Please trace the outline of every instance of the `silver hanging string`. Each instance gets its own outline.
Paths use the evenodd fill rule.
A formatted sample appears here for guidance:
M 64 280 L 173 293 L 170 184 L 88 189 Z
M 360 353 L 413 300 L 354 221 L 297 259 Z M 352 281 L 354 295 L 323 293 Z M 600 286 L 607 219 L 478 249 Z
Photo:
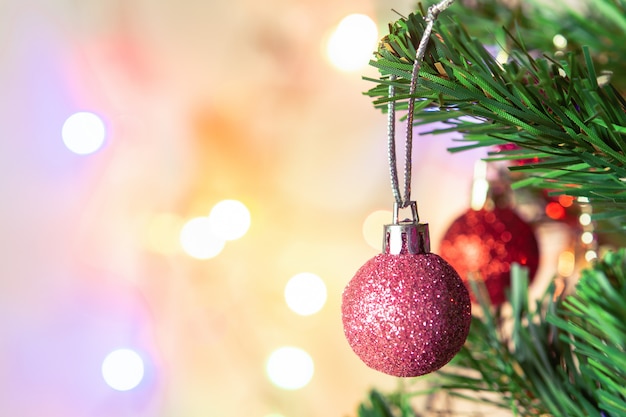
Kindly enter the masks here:
M 405 152 L 404 181 L 404 198 L 401 193 L 398 180 L 395 139 L 395 125 L 396 121 L 395 110 L 395 88 L 394 83 L 397 77 L 391 74 L 388 94 L 390 100 L 388 104 L 388 154 L 392 191 L 395 202 L 394 207 L 394 223 L 396 223 L 399 209 L 411 206 L 413 212 L 414 222 L 418 221 L 416 205 L 410 198 L 411 188 L 412 144 L 415 100 L 414 96 L 421 66 L 436 18 L 444 10 L 451 6 L 454 0 L 443 0 L 429 8 L 427 14 L 424 18 L 426 25 L 424 32 L 417 49 L 412 71 L 409 89 L 408 112 L 406 129 Z
M 388 158 L 392 191 L 394 199 L 397 204 L 402 204 L 402 198 L 400 194 L 398 181 L 397 168 L 395 149 L 395 102 L 393 99 L 395 95 L 395 87 L 393 84 L 397 78 L 395 75 L 391 75 L 390 80 L 391 84 L 389 85 L 388 94 L 390 100 L 388 103 L 388 130 L 387 128 L 388 136 Z M 406 188 L 405 186 L 405 195 L 407 195 Z M 405 166 L 405 173 L 408 166 Z M 405 185 L 406 183 L 406 175 L 405 177 Z

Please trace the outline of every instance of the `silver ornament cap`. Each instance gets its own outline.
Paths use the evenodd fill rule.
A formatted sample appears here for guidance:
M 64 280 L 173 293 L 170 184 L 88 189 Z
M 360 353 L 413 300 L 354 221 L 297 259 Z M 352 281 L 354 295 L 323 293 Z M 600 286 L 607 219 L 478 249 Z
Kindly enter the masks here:
M 412 219 L 398 220 L 399 206 L 397 203 L 394 204 L 393 223 L 384 226 L 383 247 L 383 253 L 396 255 L 411 254 L 424 254 L 430 252 L 430 241 L 428 224 L 419 223 L 419 218 L 417 212 L 417 207 L 416 202 L 412 201 L 409 204 L 412 214 Z

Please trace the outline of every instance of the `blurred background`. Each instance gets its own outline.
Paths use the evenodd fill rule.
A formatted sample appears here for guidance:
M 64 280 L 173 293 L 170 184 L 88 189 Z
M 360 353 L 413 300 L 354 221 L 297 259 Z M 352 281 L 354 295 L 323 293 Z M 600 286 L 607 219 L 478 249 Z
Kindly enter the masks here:
M 353 354 L 343 336 L 340 307 L 342 289 L 365 261 L 379 252 L 383 224 L 391 221 L 392 198 L 388 178 L 385 117 L 361 93 L 372 86 L 360 77 L 377 73 L 366 64 L 389 23 L 413 10 L 413 2 L 356 1 L 144 0 L 1 0 L 0 5 L 0 151 L 3 206 L 1 222 L 2 276 L 0 283 L 0 415 L 19 417 L 224 417 L 323 417 L 352 415 L 369 387 L 397 387 L 397 380 L 369 369 Z M 473 166 L 480 153 L 448 154 L 453 137 L 423 135 L 415 140 L 413 198 L 418 201 L 421 221 L 429 223 L 434 248 L 451 221 L 468 207 Z

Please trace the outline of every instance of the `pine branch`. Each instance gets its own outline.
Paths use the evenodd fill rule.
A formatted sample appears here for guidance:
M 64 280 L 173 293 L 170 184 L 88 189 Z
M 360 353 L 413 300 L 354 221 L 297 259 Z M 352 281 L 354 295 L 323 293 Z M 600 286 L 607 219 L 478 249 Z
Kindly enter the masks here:
M 626 249 L 608 254 L 591 269 L 584 270 L 577 286 L 576 294 L 568 298 L 559 309 L 558 314 L 547 317 L 548 322 L 552 323 L 564 331 L 560 339 L 573 347 L 579 370 L 577 378 L 586 388 L 600 408 L 610 415 L 626 415 L 626 388 L 623 383 L 626 379 L 626 325 L 624 321 L 626 311 Z
M 415 124 L 439 123 L 433 134 L 454 131 L 461 133 L 465 144 L 450 150 L 457 151 L 500 144 L 517 144 L 520 149 L 513 153 L 491 153 L 497 159 L 539 159 L 539 163 L 514 168 L 528 174 L 522 185 L 547 188 L 558 193 L 587 197 L 594 206 L 609 203 L 616 214 L 626 211 L 626 102 L 611 84 L 599 84 L 589 49 L 582 50 L 584 59 L 582 63 L 571 53 L 558 60 L 544 56 L 534 59 L 517 37 L 505 33 L 513 47 L 509 52 L 510 61 L 500 64 L 480 42 L 470 36 L 460 23 L 448 14 L 437 22 L 420 73 L 420 79 L 415 95 L 418 102 L 415 112 Z M 389 84 L 395 84 L 397 109 L 406 109 L 407 105 L 411 67 L 415 54 L 415 50 L 425 26 L 421 15 L 412 14 L 390 25 L 390 33 L 382 41 L 371 65 L 380 70 L 380 79 L 368 79 L 378 84 L 364 94 L 374 98 L 374 105 L 384 111 L 389 100 L 387 93 Z M 619 220 L 621 228 L 626 228 L 626 221 Z M 391 74 L 399 78 L 391 82 Z

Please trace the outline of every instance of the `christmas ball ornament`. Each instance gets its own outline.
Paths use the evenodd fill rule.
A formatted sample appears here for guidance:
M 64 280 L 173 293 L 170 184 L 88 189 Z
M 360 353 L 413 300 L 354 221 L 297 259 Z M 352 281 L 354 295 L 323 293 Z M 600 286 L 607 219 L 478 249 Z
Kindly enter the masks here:
M 385 225 L 385 238 L 383 244 L 383 252 L 366 262 L 347 285 L 342 296 L 342 318 L 345 335 L 352 349 L 367 366 L 386 374 L 402 377 L 413 377 L 433 372 L 448 363 L 462 347 L 468 334 L 471 320 L 471 304 L 469 294 L 457 272 L 441 257 L 429 251 L 428 225 L 414 222 Z
M 517 263 L 529 269 L 529 279 L 533 279 L 539 264 L 539 253 L 538 244 L 532 227 L 524 221 L 509 207 L 496 207 L 492 209 L 469 210 L 457 218 L 451 225 L 444 235 L 440 247 L 440 255 L 453 266 L 467 285 L 470 277 L 484 281 L 487 292 L 493 305 L 501 305 L 506 299 L 506 291 L 510 284 L 510 271 L 512 263 Z M 471 294 L 471 299 L 475 301 L 475 295 Z
M 443 0 L 429 8 L 424 18 L 426 25 L 416 53 L 411 75 L 406 126 L 404 185 L 404 198 L 399 187 L 395 146 L 395 75 L 390 75 L 388 110 L 388 154 L 392 191 L 395 199 L 393 223 L 385 226 L 383 252 L 366 262 L 349 282 L 342 295 L 342 318 L 345 336 L 354 352 L 369 367 L 393 376 L 412 377 L 433 372 L 448 363 L 462 347 L 468 335 L 471 319 L 471 304 L 469 294 L 457 272 L 441 257 L 430 252 L 428 225 L 419 223 L 416 203 L 410 200 L 413 121 L 416 89 L 419 72 L 436 16 L 452 4 L 452 0 Z M 398 208 L 411 208 L 412 220 L 398 221 Z

